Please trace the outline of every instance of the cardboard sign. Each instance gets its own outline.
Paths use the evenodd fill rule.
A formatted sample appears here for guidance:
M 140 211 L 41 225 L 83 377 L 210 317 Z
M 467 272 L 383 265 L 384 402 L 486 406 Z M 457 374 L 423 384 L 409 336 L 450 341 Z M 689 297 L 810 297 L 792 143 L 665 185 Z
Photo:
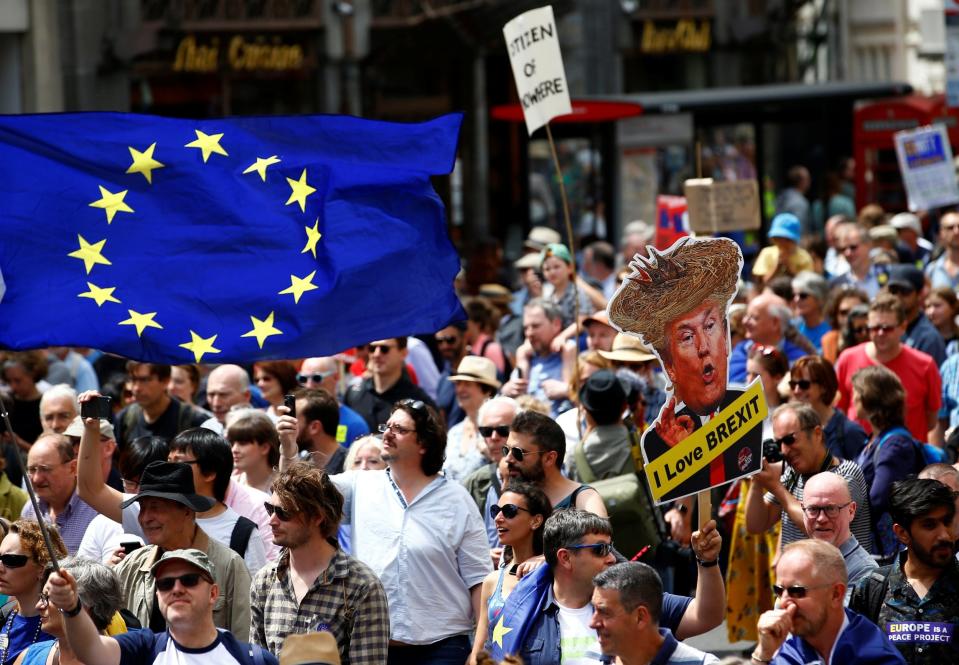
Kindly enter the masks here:
M 759 229 L 761 224 L 759 193 L 757 180 L 715 181 L 710 178 L 685 180 L 684 191 L 688 203 L 690 228 L 696 233 L 715 233 L 745 230 Z
M 959 202 L 959 186 L 957 186 L 953 156 L 946 129 L 942 124 L 936 124 L 898 132 L 894 136 L 899 165 L 908 198 L 908 206 L 911 211 L 932 209 L 949 205 Z
M 521 14 L 507 23 L 503 30 L 519 98 L 523 110 L 529 136 L 556 116 L 571 114 L 572 110 L 559 43 L 558 32 L 551 5 Z
M 760 379 L 745 387 L 728 384 L 730 350 L 728 308 L 734 297 L 743 262 L 739 245 L 727 238 L 698 239 L 685 236 L 663 252 L 649 247 L 649 257 L 636 255 L 630 265 L 632 272 L 610 301 L 608 311 L 610 323 L 624 333 L 635 335 L 656 355 L 670 383 L 667 400 L 653 424 L 644 432 L 641 444 L 649 487 L 656 503 L 664 503 L 745 477 L 762 469 L 762 423 L 768 412 Z

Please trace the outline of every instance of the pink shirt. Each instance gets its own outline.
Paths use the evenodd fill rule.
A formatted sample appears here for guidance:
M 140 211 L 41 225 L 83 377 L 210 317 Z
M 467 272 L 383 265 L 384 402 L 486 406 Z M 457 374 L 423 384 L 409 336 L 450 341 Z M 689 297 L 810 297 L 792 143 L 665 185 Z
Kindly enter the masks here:
M 270 497 L 266 493 L 246 485 L 241 485 L 231 478 L 225 497 L 225 504 L 241 515 L 250 519 L 257 525 L 266 550 L 266 557 L 269 562 L 277 559 L 281 548 L 273 542 L 272 531 L 269 525 L 269 517 L 263 505 Z

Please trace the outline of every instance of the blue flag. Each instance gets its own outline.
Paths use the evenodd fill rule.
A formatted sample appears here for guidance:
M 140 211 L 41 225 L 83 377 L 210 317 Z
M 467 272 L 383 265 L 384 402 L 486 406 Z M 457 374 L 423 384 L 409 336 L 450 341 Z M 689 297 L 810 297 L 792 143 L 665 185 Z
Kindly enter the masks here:
M 491 626 L 491 638 L 485 645 L 492 658 L 497 662 L 509 655 L 518 655 L 522 648 L 533 625 L 540 617 L 553 582 L 552 569 L 547 565 L 540 565 L 521 579 L 506 599 L 502 609 Z
M 140 360 L 164 363 L 216 363 L 328 355 L 372 340 L 437 330 L 464 316 L 452 286 L 460 263 L 447 234 L 443 206 L 429 178 L 451 172 L 462 118 L 458 113 L 419 124 L 399 124 L 333 116 L 276 117 L 188 120 L 113 113 L 0 116 L 0 348 L 25 349 L 52 346 L 88 346 Z

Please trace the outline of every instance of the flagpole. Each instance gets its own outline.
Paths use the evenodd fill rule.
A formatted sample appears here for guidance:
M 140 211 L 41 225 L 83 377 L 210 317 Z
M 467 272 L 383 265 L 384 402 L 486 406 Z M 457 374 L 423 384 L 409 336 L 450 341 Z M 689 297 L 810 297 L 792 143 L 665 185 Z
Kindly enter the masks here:
M 44 518 L 40 510 L 37 498 L 28 472 L 24 465 L 16 443 L 16 435 L 14 431 L 6 408 L 0 399 L 0 414 L 8 431 L 13 439 L 14 455 L 23 478 L 44 542 L 48 552 L 52 566 L 56 572 L 60 572 L 58 557 L 54 549 L 51 537 Z

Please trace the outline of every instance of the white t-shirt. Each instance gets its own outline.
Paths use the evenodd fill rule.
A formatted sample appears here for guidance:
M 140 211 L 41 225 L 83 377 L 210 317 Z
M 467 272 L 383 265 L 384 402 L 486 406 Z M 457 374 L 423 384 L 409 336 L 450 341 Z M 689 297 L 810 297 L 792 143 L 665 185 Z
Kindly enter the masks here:
M 561 665 L 595 665 L 602 662 L 602 654 L 598 641 L 596 631 L 588 626 L 593 614 L 593 606 L 589 604 L 582 608 L 577 609 L 567 608 L 557 603 L 559 608 L 558 617 L 561 639 Z
M 104 515 L 97 515 L 90 523 L 82 539 L 77 552 L 77 556 L 85 557 L 103 563 L 107 563 L 111 557 L 114 550 L 118 548 L 121 543 L 137 541 L 142 544 L 143 538 L 133 534 L 125 533 L 121 525 Z

